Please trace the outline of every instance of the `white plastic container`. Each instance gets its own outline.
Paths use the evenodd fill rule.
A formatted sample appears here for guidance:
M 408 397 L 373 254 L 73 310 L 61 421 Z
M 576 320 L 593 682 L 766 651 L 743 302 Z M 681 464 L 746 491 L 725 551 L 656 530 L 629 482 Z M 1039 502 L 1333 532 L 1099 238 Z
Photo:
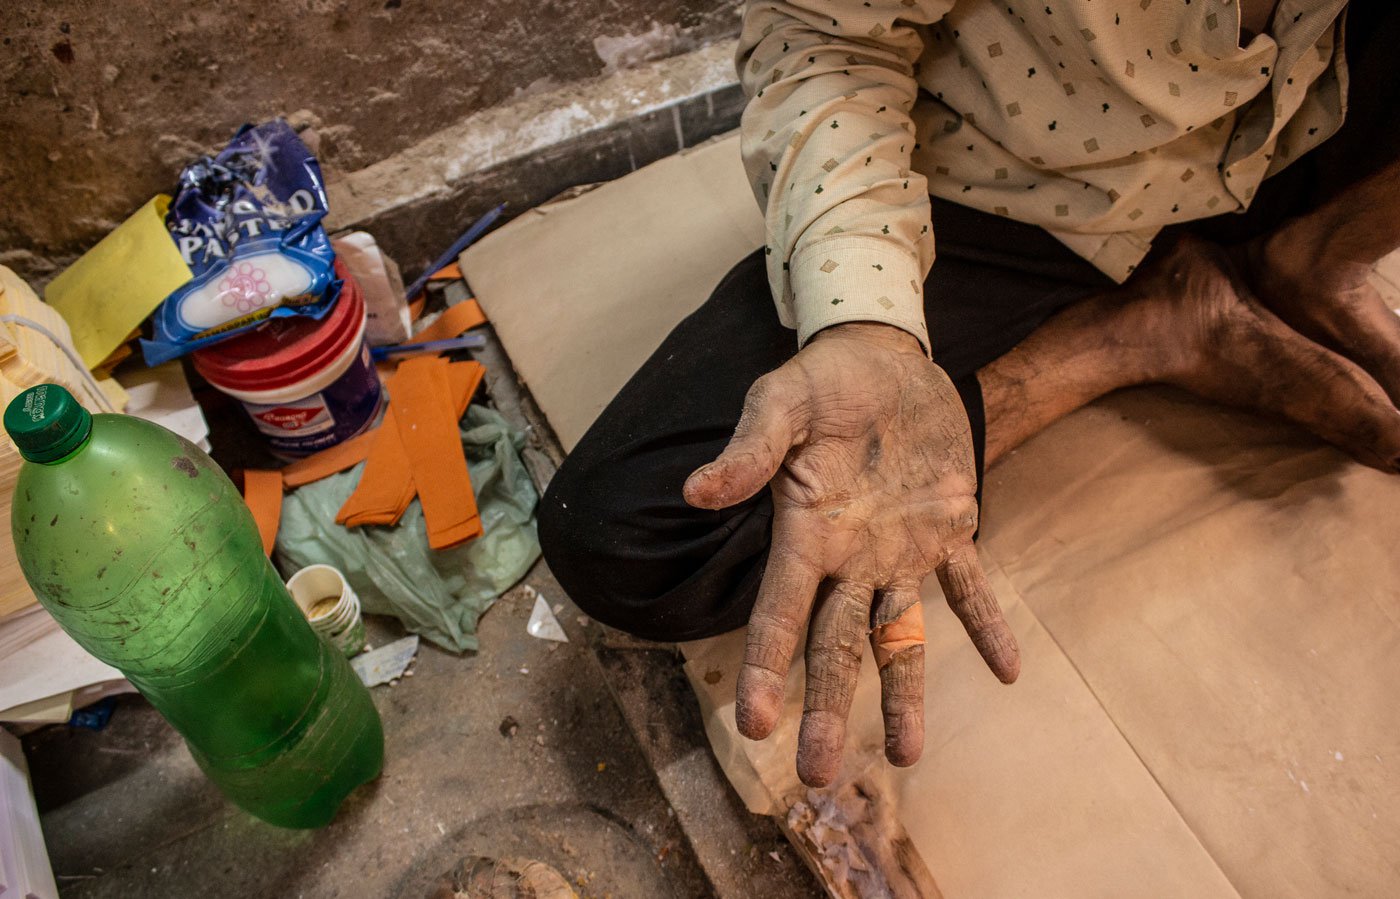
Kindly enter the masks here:
M 411 317 L 402 279 L 396 264 L 384 254 L 371 235 L 362 231 L 355 231 L 336 237 L 331 241 L 338 258 L 363 291 L 367 317 L 366 340 L 371 346 L 381 346 L 407 342 L 411 336 Z
M 356 655 L 365 648 L 366 636 L 358 597 L 341 572 L 331 565 L 317 564 L 299 570 L 286 582 L 290 594 L 306 616 L 313 630 L 339 649 L 348 657 Z

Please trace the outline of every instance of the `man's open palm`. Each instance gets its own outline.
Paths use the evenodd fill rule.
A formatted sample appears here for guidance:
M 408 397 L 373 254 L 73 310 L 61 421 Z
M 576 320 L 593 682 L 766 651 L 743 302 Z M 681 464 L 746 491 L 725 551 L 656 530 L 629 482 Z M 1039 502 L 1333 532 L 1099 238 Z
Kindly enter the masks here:
M 912 765 L 922 753 L 924 656 L 919 587 L 931 570 L 937 572 L 947 599 L 990 668 L 1004 683 L 1014 682 L 1019 670 L 1019 653 L 978 561 L 971 539 L 977 524 L 976 479 L 967 418 L 953 385 L 941 369 L 926 359 L 914 338 L 888 326 L 861 322 L 822 330 L 795 358 L 752 385 L 736 434 L 720 456 L 687 479 L 684 497 L 694 506 L 715 510 L 741 502 L 771 484 L 774 508 L 771 551 L 749 626 L 745 662 L 738 679 L 736 713 L 739 731 L 751 739 L 767 738 L 780 716 L 790 662 L 804 626 L 808 626 L 806 693 L 797 760 L 798 774 L 807 785 L 823 786 L 836 777 L 865 640 L 870 640 L 880 670 L 887 756 L 896 765 Z

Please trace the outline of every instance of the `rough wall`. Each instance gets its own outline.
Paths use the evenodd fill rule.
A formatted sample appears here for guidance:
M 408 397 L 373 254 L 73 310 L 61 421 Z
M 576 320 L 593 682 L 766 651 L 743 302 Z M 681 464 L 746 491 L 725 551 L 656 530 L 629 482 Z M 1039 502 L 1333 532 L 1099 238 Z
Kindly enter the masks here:
M 2 1 L 0 11 L 0 260 L 36 279 L 86 248 L 153 193 L 170 188 L 181 165 L 194 155 L 220 146 L 240 123 L 281 114 L 316 127 L 322 163 L 332 175 L 366 169 L 475 114 L 537 94 L 566 95 L 569 84 L 694 50 L 737 33 L 739 0 L 224 0 L 127 0 L 113 4 L 90 0 Z

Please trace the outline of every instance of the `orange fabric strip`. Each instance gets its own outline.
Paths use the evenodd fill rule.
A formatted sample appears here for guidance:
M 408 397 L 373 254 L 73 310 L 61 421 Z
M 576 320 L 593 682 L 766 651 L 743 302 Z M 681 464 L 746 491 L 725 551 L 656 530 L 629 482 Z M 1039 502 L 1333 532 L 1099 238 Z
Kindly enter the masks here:
M 459 432 L 458 419 L 453 408 L 447 361 L 439 356 L 405 360 L 389 384 L 399 434 L 410 461 L 432 549 L 444 549 L 481 535 L 482 530 Z
M 337 513 L 336 522 L 349 527 L 371 525 L 393 525 L 397 523 L 415 495 L 414 484 L 408 458 L 398 434 L 395 403 L 391 400 L 389 408 L 375 437 L 357 486 Z
M 878 668 L 884 669 L 901 650 L 926 643 L 924 622 L 921 603 L 914 603 L 895 621 L 876 627 L 872 633 L 872 648 Z
M 350 526 L 397 523 L 417 492 L 413 467 L 400 435 L 392 403 L 380 427 L 343 443 L 289 464 L 280 471 L 251 469 L 244 472 L 244 499 L 256 521 L 266 554 L 271 555 L 279 527 L 283 491 L 309 484 L 367 461 L 356 489 L 337 515 L 337 522 Z M 446 365 L 447 393 L 451 400 L 453 434 L 485 375 L 485 368 L 478 363 L 469 361 Z M 480 535 L 482 530 L 468 476 L 464 476 L 467 496 L 467 526 L 449 530 L 439 539 L 453 541 L 433 548 L 443 548 Z
M 462 280 L 462 275 L 458 262 L 452 262 L 432 274 L 429 279 L 430 281 L 443 280 Z
M 265 554 L 272 555 L 279 526 L 283 492 L 283 481 L 280 471 L 249 469 L 243 472 L 245 502 L 252 513 L 260 534 Z
M 411 342 L 416 343 L 453 338 L 472 328 L 484 324 L 487 320 L 478 302 L 474 299 L 467 299 L 457 305 L 450 307 L 434 322 L 412 337 Z
M 448 368 L 448 376 L 453 392 L 452 394 L 458 421 L 464 415 L 485 374 L 485 366 L 473 361 L 451 363 Z
M 352 467 L 367 458 L 378 430 L 372 430 L 312 455 L 293 462 L 281 469 L 282 482 L 288 490 L 314 482 Z
M 383 424 L 374 434 L 374 440 L 365 469 L 355 490 L 338 512 L 336 521 L 349 527 L 374 524 L 389 525 L 397 523 L 417 492 L 412 466 L 400 435 L 397 412 L 396 375 L 390 382 L 391 403 Z M 447 368 L 450 395 L 455 416 L 453 423 L 454 431 L 484 376 L 485 370 L 478 362 L 451 363 Z

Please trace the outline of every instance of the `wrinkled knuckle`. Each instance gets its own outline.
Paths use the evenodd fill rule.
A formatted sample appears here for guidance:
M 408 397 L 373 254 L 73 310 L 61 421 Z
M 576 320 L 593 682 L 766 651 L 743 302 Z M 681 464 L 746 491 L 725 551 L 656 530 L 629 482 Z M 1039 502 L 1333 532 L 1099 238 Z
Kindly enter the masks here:
M 963 597 L 957 609 L 959 615 L 969 628 L 980 629 L 991 628 L 1001 623 L 1001 613 L 995 597 L 988 591 L 977 591 Z
M 907 666 L 893 665 L 886 668 L 882 678 L 883 686 L 882 707 L 886 714 L 899 714 L 923 710 L 923 675 L 921 666 Z
M 965 496 L 955 511 L 955 522 L 959 533 L 969 536 L 976 531 L 979 521 L 979 509 L 975 497 L 971 496 Z
M 944 564 L 940 569 L 940 577 L 946 588 L 950 587 L 959 593 L 971 593 L 981 588 L 985 581 L 985 576 L 982 570 L 975 551 L 964 545 L 951 548 Z
M 830 635 L 814 640 L 810 649 L 811 662 L 809 666 L 813 676 L 820 679 L 826 676 L 834 676 L 842 679 L 858 674 L 861 665 L 863 645 L 861 640 L 851 634 Z
M 745 664 L 757 668 L 778 673 L 784 672 L 790 660 L 791 654 L 792 638 L 779 629 L 784 626 L 776 621 L 766 625 L 761 622 L 751 623 L 751 631 L 747 642 L 745 654 Z
M 818 577 L 824 573 L 819 563 L 811 556 L 789 545 L 774 547 L 770 550 L 768 565 L 769 570 L 776 568 L 798 572 L 807 577 Z
M 832 712 L 843 714 L 850 708 L 850 690 L 847 685 L 835 680 L 825 679 L 817 679 L 809 682 L 805 702 L 806 706 L 811 710 Z
M 775 372 L 758 377 L 750 387 L 745 397 L 744 410 L 745 414 L 755 414 L 780 400 L 786 390 L 785 381 Z

